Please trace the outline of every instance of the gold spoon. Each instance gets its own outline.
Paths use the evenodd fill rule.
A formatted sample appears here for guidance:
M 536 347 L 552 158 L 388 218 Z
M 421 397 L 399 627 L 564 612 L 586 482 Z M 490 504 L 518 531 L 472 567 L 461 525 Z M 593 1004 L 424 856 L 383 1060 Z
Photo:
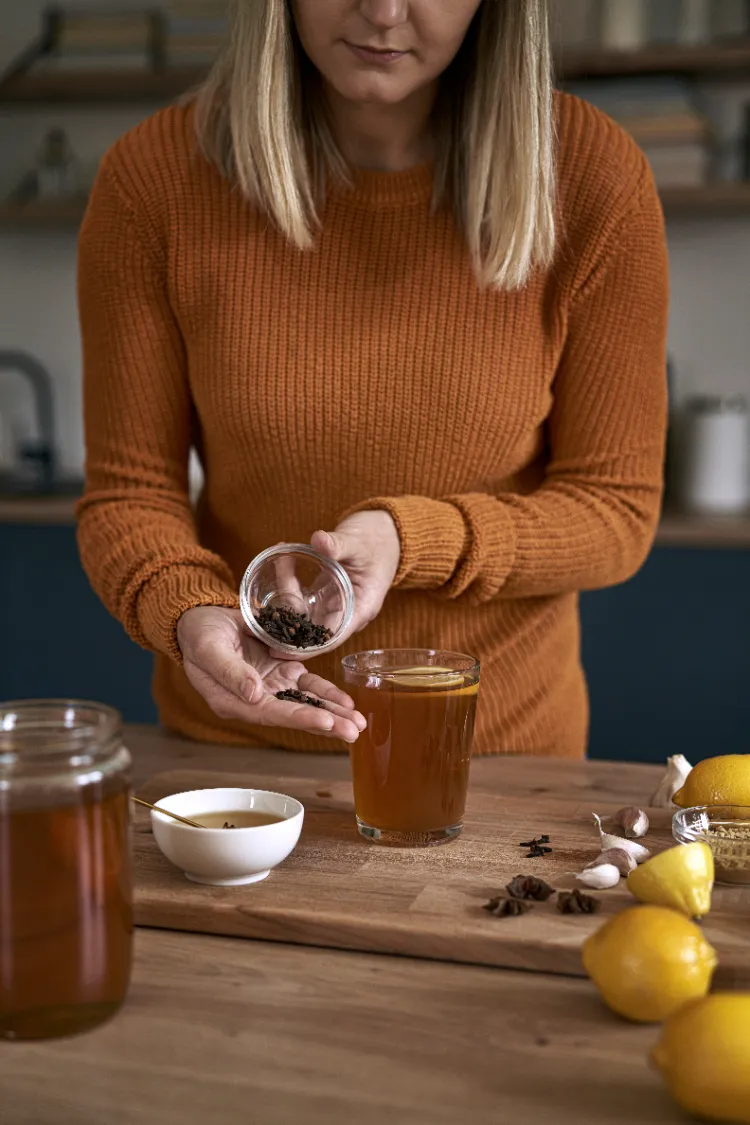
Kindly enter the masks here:
M 157 807 L 150 803 L 137 797 L 133 796 L 133 801 L 149 809 L 166 815 L 190 827 L 203 829 L 205 826 L 199 823 L 180 816 L 162 807 Z

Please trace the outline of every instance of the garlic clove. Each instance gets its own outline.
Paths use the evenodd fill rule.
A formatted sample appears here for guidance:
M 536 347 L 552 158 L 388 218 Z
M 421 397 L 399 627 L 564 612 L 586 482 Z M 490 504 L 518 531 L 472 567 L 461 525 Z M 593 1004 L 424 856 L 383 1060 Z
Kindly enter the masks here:
M 649 819 L 645 811 L 634 806 L 630 806 L 619 810 L 613 817 L 613 822 L 623 829 L 624 835 L 628 838 L 643 837 L 648 830 L 650 825 Z
M 576 876 L 576 880 L 588 887 L 596 889 L 605 889 L 616 886 L 620 879 L 620 873 L 618 867 L 611 863 L 598 863 L 597 865 L 587 868 Z
M 668 757 L 667 762 L 667 770 L 659 786 L 651 798 L 650 803 L 651 807 L 667 808 L 673 805 L 672 797 L 682 785 L 693 767 L 681 753 Z
M 602 851 L 613 849 L 621 849 L 626 851 L 635 859 L 636 863 L 644 863 L 650 856 L 650 851 L 644 846 L 633 840 L 607 833 L 602 828 L 600 817 L 595 812 L 593 815 L 600 832 L 601 847 Z
M 610 848 L 603 852 L 593 861 L 586 865 L 587 870 L 602 864 L 612 864 L 617 868 L 621 876 L 625 876 L 637 868 L 637 862 L 634 856 L 630 852 L 620 848 Z

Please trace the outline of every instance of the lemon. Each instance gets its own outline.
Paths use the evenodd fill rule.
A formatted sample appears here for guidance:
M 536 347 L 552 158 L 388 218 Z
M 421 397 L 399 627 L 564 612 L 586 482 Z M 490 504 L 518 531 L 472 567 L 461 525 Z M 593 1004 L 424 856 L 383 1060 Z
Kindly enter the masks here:
M 417 666 L 396 670 L 383 676 L 400 685 L 415 687 L 437 688 L 460 687 L 464 685 L 464 675 L 447 668 L 436 666 Z
M 711 848 L 701 841 L 673 847 L 655 856 L 631 872 L 627 878 L 627 887 L 641 902 L 676 908 L 690 917 L 699 918 L 707 914 L 711 906 L 711 893 L 714 880 L 714 863 Z
M 636 1022 L 657 1022 L 666 1018 L 688 1001 L 706 994 L 717 962 L 716 953 L 705 939 L 699 927 L 683 915 L 669 908 L 653 905 L 640 905 L 626 909 L 609 920 L 585 941 L 582 952 L 584 967 L 608 1006 L 618 1014 Z
M 750 1120 L 750 992 L 740 993 L 717 993 L 687 1005 L 669 1019 L 662 1030 L 660 1039 L 651 1056 L 652 1061 L 662 1074 L 675 1100 L 689 1113 L 712 1120 L 748 1124 Z
M 673 796 L 673 802 L 682 809 L 704 805 L 729 805 L 750 806 L 750 754 L 716 756 L 700 761 L 689 773 L 683 785 Z

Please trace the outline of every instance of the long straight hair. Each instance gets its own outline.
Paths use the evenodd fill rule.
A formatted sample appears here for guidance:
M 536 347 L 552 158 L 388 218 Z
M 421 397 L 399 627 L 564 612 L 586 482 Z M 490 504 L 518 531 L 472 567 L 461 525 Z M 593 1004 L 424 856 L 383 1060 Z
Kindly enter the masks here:
M 433 205 L 451 208 L 481 285 L 506 290 L 522 288 L 535 268 L 549 266 L 555 245 L 555 154 L 552 69 L 546 0 L 483 0 L 456 58 L 441 77 L 432 122 L 436 154 Z M 196 94 L 196 125 L 200 147 L 210 161 L 301 250 L 314 245 L 326 184 L 332 176 L 347 182 L 348 166 L 333 136 L 319 76 L 302 49 L 287 0 L 233 0 L 229 44 Z

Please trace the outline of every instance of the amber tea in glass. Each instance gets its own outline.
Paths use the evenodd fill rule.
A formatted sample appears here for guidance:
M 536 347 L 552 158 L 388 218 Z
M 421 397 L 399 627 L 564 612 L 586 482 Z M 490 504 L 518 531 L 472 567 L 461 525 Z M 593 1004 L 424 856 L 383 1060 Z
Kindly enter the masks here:
M 0 705 L 0 1039 L 40 1039 L 81 1032 L 96 1026 L 116 1012 L 126 996 L 130 977 L 133 928 L 131 882 L 130 813 L 130 757 L 121 742 L 119 716 L 108 708 L 75 702 L 37 701 Z
M 357 708 L 367 718 L 367 727 L 350 750 L 356 815 L 360 833 L 372 841 L 393 846 L 428 846 L 453 840 L 462 830 L 479 685 L 479 664 L 474 658 L 457 653 L 420 649 L 370 651 L 346 657 L 343 662 L 344 680 Z

